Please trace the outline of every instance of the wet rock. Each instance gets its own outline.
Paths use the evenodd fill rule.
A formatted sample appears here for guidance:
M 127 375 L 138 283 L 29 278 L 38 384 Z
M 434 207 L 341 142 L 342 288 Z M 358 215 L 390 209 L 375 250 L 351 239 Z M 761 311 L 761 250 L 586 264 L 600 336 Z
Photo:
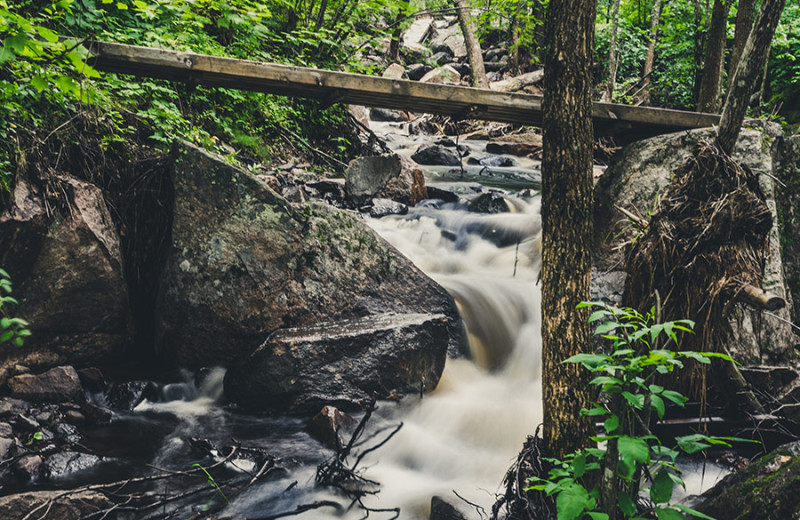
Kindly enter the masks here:
M 11 467 L 11 470 L 15 478 L 22 483 L 32 483 L 38 481 L 40 477 L 42 466 L 42 458 L 38 455 L 29 455 L 18 458 L 14 461 Z
M 542 150 L 541 138 L 539 138 L 539 143 L 518 143 L 496 142 L 489 142 L 486 146 L 486 152 L 494 154 L 505 154 L 523 157 L 537 153 Z
M 435 54 L 431 57 L 432 61 L 441 66 L 452 62 L 453 60 L 452 54 L 448 52 L 443 52 L 435 52 Z
M 714 139 L 713 130 L 703 129 L 660 136 L 636 142 L 617 152 L 612 163 L 595 186 L 595 227 L 594 264 L 600 271 L 615 270 L 624 264 L 624 248 L 616 247 L 622 242 L 632 240 L 638 231 L 616 205 L 647 220 L 650 212 L 656 208 L 658 198 L 667 188 L 672 173 L 689 158 L 700 139 Z M 780 233 L 776 211 L 774 178 L 779 175 L 781 129 L 769 123 L 762 129 L 743 129 L 732 157 L 758 174 L 760 185 L 767 198 L 767 205 L 773 214 L 773 227 L 769 236 L 762 286 L 768 292 L 784 298 L 788 297 L 783 277 L 783 266 L 780 248 Z M 744 365 L 782 364 L 797 357 L 795 347 L 800 341 L 789 326 L 790 316 L 787 308 L 773 312 L 781 319 L 769 319 L 762 317 L 761 312 L 737 303 L 731 319 L 734 340 L 728 345 L 736 360 Z
M 433 496 L 431 500 L 431 507 L 430 520 L 471 520 L 475 516 L 471 516 L 461 504 L 457 504 L 442 497 L 438 496 Z
M 417 81 L 424 77 L 427 73 L 434 69 L 432 66 L 425 64 L 418 64 L 410 65 L 406 73 L 409 80 Z
M 454 140 L 449 137 L 443 137 L 438 139 L 433 143 L 441 146 L 454 148 L 457 146 Z
M 391 215 L 403 215 L 408 213 L 408 206 L 398 202 L 387 199 L 372 199 L 372 204 L 368 211 L 371 218 L 380 218 Z
M 157 400 L 159 393 L 159 389 L 157 383 L 150 381 L 128 381 L 130 382 L 117 383 L 112 386 L 106 397 L 108 407 L 114 410 L 121 411 L 132 411 L 139 404 L 146 399 Z
M 105 391 L 107 384 L 103 374 L 101 370 L 95 367 L 89 367 L 79 370 L 78 371 L 78 375 L 83 388 L 92 393 L 96 393 Z
M 448 336 L 444 342 L 460 345 L 464 342 L 460 320 L 451 297 L 363 224 L 346 213 L 326 205 L 311 203 L 298 211 L 254 176 L 186 143 L 176 144 L 173 180 L 175 187 L 175 204 L 169 254 L 161 279 L 157 309 L 158 345 L 165 358 L 183 366 L 194 368 L 217 365 L 229 367 L 247 362 L 249 356 L 278 329 L 303 328 L 317 323 L 390 312 L 444 314 L 448 317 Z
M 510 212 L 511 209 L 507 200 L 501 195 L 495 192 L 483 193 L 469 202 L 468 208 L 471 212 L 491 214 Z
M 458 84 L 461 79 L 461 74 L 449 64 L 441 67 L 434 68 L 421 77 L 419 81 L 423 83 L 444 84 Z
M 12 396 L 21 399 L 38 402 L 51 402 L 80 401 L 85 398 L 78 374 L 72 366 L 61 366 L 49 370 L 39 375 L 27 374 L 15 376 L 9 380 L 8 384 Z
M 76 473 L 88 470 L 98 465 L 102 460 L 96 455 L 71 451 L 62 451 L 49 456 L 45 459 L 43 469 L 43 476 L 48 479 L 53 480 L 58 480 Z
M 699 498 L 699 503 L 692 507 L 711 517 L 729 520 L 796 519 L 800 513 L 800 440 L 783 446 L 751 463 L 741 471 L 729 475 Z
M 326 403 L 348 410 L 363 408 L 373 397 L 385 398 L 397 393 L 417 393 L 434 389 L 444 366 L 448 342 L 447 321 L 444 315 L 421 314 L 386 314 L 350 320 L 333 321 L 309 327 L 280 330 L 268 339 L 243 365 L 231 368 L 225 376 L 225 392 L 228 397 L 247 408 L 314 412 Z
M 410 157 L 417 163 L 425 165 L 433 165 L 456 166 L 460 165 L 460 160 L 457 154 L 443 146 L 434 144 L 435 145 L 423 145 Z
M 0 214 L 0 265 L 9 272 L 14 284 L 14 295 L 19 301 L 14 314 L 25 317 L 35 334 L 26 339 L 25 348 L 10 351 L 0 362 L 0 383 L 5 382 L 15 365 L 22 364 L 39 371 L 58 365 L 98 362 L 119 354 L 132 340 L 132 320 L 126 283 L 124 279 L 119 240 L 100 188 L 70 177 L 59 177 L 52 182 L 57 182 L 69 204 L 69 210 L 51 212 L 49 216 L 41 200 L 22 182 L 15 187 L 14 203 Z
M 469 164 L 476 164 L 488 167 L 512 167 L 516 164 L 513 159 L 509 157 L 497 156 L 486 156 L 480 158 L 472 157 L 468 160 Z
M 454 203 L 459 201 L 459 196 L 451 191 L 432 186 L 428 186 L 428 195 L 430 199 L 436 199 L 441 200 L 447 203 Z
M 382 122 L 405 122 L 410 120 L 410 117 L 408 113 L 403 111 L 374 107 L 369 109 L 370 120 Z
M 312 437 L 316 439 L 329 448 L 335 449 L 343 446 L 346 442 L 345 435 L 350 436 L 357 425 L 357 421 L 351 416 L 341 411 L 333 406 L 324 406 L 321 411 L 312 418 L 308 425 L 308 431 Z
M 361 157 L 351 161 L 345 172 L 345 190 L 348 196 L 358 203 L 374 197 L 389 199 L 405 204 L 412 205 L 427 197 L 423 173 L 412 163 L 395 154 L 385 154 L 371 157 Z
M 38 520 L 62 520 L 83 518 L 113 506 L 110 500 L 100 493 L 91 491 L 80 491 L 66 494 L 62 489 L 52 491 L 39 491 L 8 495 L 0 498 L 0 518 L 7 520 L 20 520 L 31 517 L 30 513 L 35 510 L 42 512 L 34 517 Z
M 82 408 L 80 413 L 84 416 L 89 423 L 96 426 L 109 424 L 114 416 L 113 411 L 107 408 L 91 403 L 86 403 Z

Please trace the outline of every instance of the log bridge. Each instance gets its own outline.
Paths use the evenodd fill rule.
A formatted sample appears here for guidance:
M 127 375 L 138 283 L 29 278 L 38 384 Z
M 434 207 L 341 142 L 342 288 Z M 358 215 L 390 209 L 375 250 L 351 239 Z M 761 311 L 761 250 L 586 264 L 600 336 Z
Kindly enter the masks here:
M 286 96 L 316 99 L 326 103 L 343 103 L 449 116 L 458 119 L 475 119 L 538 126 L 542 123 L 542 96 L 504 92 L 459 86 L 424 83 L 216 56 L 106 42 L 91 42 L 87 44 L 91 56 L 88 63 L 102 71 L 178 81 L 206 86 L 254 91 Z M 665 133 L 713 126 L 719 123 L 719 115 L 657 108 L 593 102 L 593 117 L 596 136 L 616 136 L 619 141 L 630 141 Z

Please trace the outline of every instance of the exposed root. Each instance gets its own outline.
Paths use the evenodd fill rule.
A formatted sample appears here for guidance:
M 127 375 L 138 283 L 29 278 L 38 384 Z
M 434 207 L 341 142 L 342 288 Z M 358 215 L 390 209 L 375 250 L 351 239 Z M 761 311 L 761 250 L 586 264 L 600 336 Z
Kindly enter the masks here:
M 547 478 L 549 468 L 543 458 L 545 449 L 542 438 L 538 435 L 541 427 L 537 427 L 535 434 L 527 438 L 515 462 L 509 469 L 504 478 L 505 493 L 499 496 L 492 508 L 491 520 L 556 520 L 556 508 L 552 497 L 548 497 L 541 491 L 529 490 L 531 478 Z

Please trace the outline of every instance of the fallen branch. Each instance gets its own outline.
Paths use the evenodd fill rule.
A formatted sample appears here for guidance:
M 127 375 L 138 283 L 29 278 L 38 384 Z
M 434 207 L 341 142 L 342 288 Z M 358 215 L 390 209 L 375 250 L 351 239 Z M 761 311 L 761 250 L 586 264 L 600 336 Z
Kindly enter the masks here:
M 741 290 L 738 294 L 738 299 L 757 308 L 771 311 L 775 311 L 786 307 L 786 301 L 778 296 L 767 293 L 761 289 L 750 284 L 744 284 Z

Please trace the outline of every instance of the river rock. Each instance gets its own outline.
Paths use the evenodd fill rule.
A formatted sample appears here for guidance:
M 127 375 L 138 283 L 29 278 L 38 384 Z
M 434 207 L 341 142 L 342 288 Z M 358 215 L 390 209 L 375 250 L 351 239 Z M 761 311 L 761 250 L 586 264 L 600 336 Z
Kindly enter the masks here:
M 386 314 L 317 324 L 313 326 L 280 330 L 273 335 L 243 364 L 229 369 L 225 378 L 225 392 L 228 397 L 246 408 L 313 412 L 328 403 L 345 410 L 362 409 L 375 397 L 384 398 L 409 392 L 417 393 L 434 389 L 444 368 L 448 339 L 448 320 L 444 315 L 418 314 Z
M 50 480 L 59 480 L 76 473 L 88 470 L 98 465 L 102 461 L 98 456 L 91 454 L 72 451 L 64 451 L 48 456 L 44 462 L 43 472 L 44 476 Z
M 700 502 L 693 507 L 703 513 L 718 519 L 737 520 L 788 519 L 800 517 L 800 440 L 783 446 L 751 463 L 743 470 L 729 475 L 700 497 Z
M 334 449 L 338 449 L 345 445 L 347 440 L 343 438 L 343 434 L 348 435 L 352 434 L 357 425 L 357 421 L 353 417 L 333 406 L 324 406 L 321 411 L 314 416 L 309 423 L 307 429 L 310 435 L 328 447 Z
M 106 396 L 107 406 L 114 410 L 129 412 L 133 410 L 137 405 L 146 399 L 157 400 L 159 393 L 159 389 L 157 383 L 150 381 L 143 381 L 134 381 L 115 383 L 111 388 Z
M 308 204 L 301 210 L 295 209 L 253 175 L 187 143 L 176 143 L 172 176 L 176 193 L 170 248 L 161 281 L 157 307 L 159 348 L 164 357 L 186 367 L 245 365 L 241 371 L 267 355 L 264 341 L 279 330 L 302 328 L 323 322 L 352 319 L 390 312 L 443 314 L 448 317 L 445 343 L 461 349 L 465 338 L 453 299 L 365 225 L 345 212 L 323 204 Z M 243 380 L 235 382 L 235 396 L 249 402 L 249 395 L 261 392 L 257 386 L 249 388 Z M 295 368 L 307 375 L 314 370 L 303 363 Z M 297 395 L 314 389 L 291 388 Z M 248 359 L 261 346 L 258 359 Z M 234 369 L 227 381 L 233 381 Z
M 595 187 L 595 235 L 596 239 L 594 261 L 597 272 L 612 271 L 624 266 L 623 249 L 616 247 L 621 243 L 634 238 L 636 231 L 625 216 L 614 206 L 619 206 L 645 219 L 656 208 L 658 196 L 664 192 L 670 181 L 671 174 L 691 155 L 698 139 L 714 139 L 713 130 L 703 129 L 664 135 L 636 142 L 617 152 L 612 163 Z M 773 217 L 773 227 L 769 237 L 768 252 L 762 282 L 765 291 L 791 301 L 783 279 L 783 264 L 780 247 L 780 236 L 775 198 L 775 180 L 780 174 L 776 169 L 780 163 L 782 133 L 778 125 L 768 124 L 762 129 L 746 129 L 741 132 L 733 157 L 758 174 L 758 178 Z M 791 329 L 789 309 L 781 309 L 773 312 L 778 318 L 767 316 L 742 304 L 736 304 L 731 321 L 734 331 L 734 340 L 729 346 L 737 361 L 743 364 L 783 364 L 796 357 L 795 347 L 800 341 Z M 623 287 L 609 287 L 615 292 L 623 293 Z
M 469 211 L 479 213 L 493 214 L 510 212 L 511 208 L 508 201 L 500 194 L 496 192 L 489 192 L 480 195 L 472 200 L 470 202 L 468 206 Z
M 411 80 L 418 81 L 434 68 L 429 65 L 425 64 L 421 64 L 417 63 L 409 66 L 406 72 L 408 79 Z
M 404 215 L 408 213 L 408 206 L 399 202 L 388 199 L 377 198 L 373 200 L 368 212 L 371 218 L 380 218 L 392 215 Z
M 382 122 L 403 122 L 408 121 L 411 119 L 408 113 L 403 111 L 374 107 L 369 110 L 370 120 Z
M 21 520 L 25 518 L 31 518 L 32 511 L 40 511 L 33 517 L 39 520 L 62 520 L 83 518 L 113 506 L 112 502 L 102 494 L 94 491 L 78 491 L 67 493 L 63 490 L 55 490 L 51 491 L 39 491 L 16 494 L 0 497 L 0 518 L 7 520 Z
M 441 145 L 436 144 L 432 145 L 421 145 L 418 149 L 411 157 L 415 162 L 425 165 L 433 165 L 456 166 L 460 165 L 460 160 L 457 154 Z
M 471 157 L 468 161 L 469 164 L 475 164 L 484 166 L 489 167 L 512 167 L 516 165 L 513 159 L 509 157 L 497 156 L 485 156 L 483 157 Z
M 409 160 L 403 160 L 398 154 L 385 154 L 383 155 L 357 158 L 350 162 L 345 172 L 345 193 L 358 204 L 375 197 L 389 199 L 405 204 L 412 205 L 427 197 L 424 178 L 421 170 Z
M 49 370 L 39 375 L 23 374 L 12 377 L 8 382 L 9 389 L 13 397 L 35 402 L 58 402 L 81 401 L 85 399 L 82 386 L 76 370 L 70 366 L 61 366 Z
M 33 334 L 21 349 L 6 349 L 0 359 L 0 382 L 4 382 L 18 363 L 39 370 L 63 364 L 98 363 L 119 355 L 132 339 L 132 320 L 118 237 L 100 188 L 70 177 L 54 178 L 70 208 L 48 214 L 41 199 L 23 181 L 16 184 L 13 204 L 0 214 L 0 264 L 11 276 L 14 287 L 13 296 L 20 302 L 13 310 L 14 314 L 28 320 Z
M 439 496 L 433 496 L 431 500 L 431 505 L 430 520 L 470 520 L 476 516 L 470 514 L 462 504 L 457 504 L 452 500 L 448 500 Z
M 423 83 L 444 84 L 458 84 L 461 79 L 461 74 L 450 65 L 445 65 L 433 69 L 426 73 L 419 81 Z

